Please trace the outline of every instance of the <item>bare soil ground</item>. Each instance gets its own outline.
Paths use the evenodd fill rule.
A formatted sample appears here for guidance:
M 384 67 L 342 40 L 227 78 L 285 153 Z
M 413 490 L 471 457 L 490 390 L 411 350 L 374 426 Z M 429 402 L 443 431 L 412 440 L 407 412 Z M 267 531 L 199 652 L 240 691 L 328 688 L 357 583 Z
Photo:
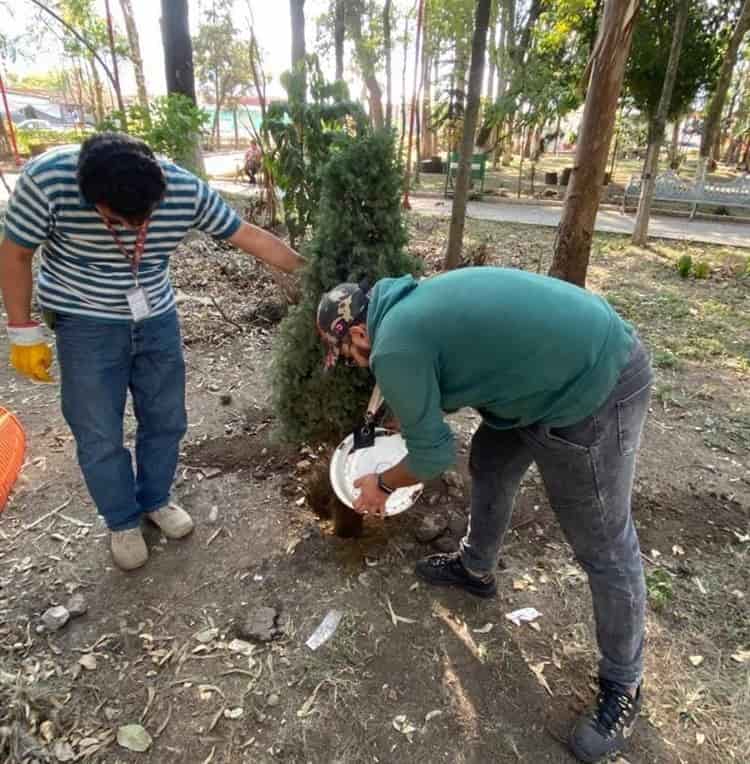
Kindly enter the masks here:
M 0 517 L 0 760 L 123 762 L 467 762 L 570 762 L 563 741 L 576 715 L 591 698 L 596 662 L 588 588 L 548 508 L 537 472 L 527 475 L 500 563 L 500 595 L 489 603 L 416 583 L 412 564 L 433 548 L 416 540 L 424 515 L 439 515 L 449 527 L 438 543 L 450 549 L 465 524 L 468 484 L 463 462 L 456 475 L 430 485 L 419 507 L 383 524 L 367 523 L 362 539 L 341 539 L 310 509 L 305 481 L 322 470 L 326 453 L 276 441 L 267 375 L 276 325 L 283 310 L 272 283 L 248 258 L 197 239 L 172 258 L 187 351 L 190 420 L 174 496 L 196 518 L 196 531 L 187 541 L 166 543 L 153 527 L 147 531 L 152 560 L 142 570 L 126 575 L 112 568 L 105 537 L 76 466 L 74 444 L 60 415 L 57 386 L 35 386 L 0 368 L 0 403 L 19 414 L 30 438 L 26 466 L 9 505 Z M 650 597 L 645 709 L 625 760 L 637 764 L 748 762 L 750 758 L 750 621 L 748 617 L 750 530 L 750 287 L 746 259 L 736 251 L 691 246 L 692 258 L 711 263 L 708 280 L 681 279 L 674 266 L 685 247 L 656 244 L 649 250 L 632 249 L 621 237 L 596 236 L 589 282 L 637 325 L 654 355 L 657 384 L 641 458 L 634 508 L 647 566 Z M 467 262 L 547 270 L 554 231 L 468 221 Z M 412 217 L 412 249 L 436 267 L 445 242 L 445 222 Z M 39 629 L 42 613 L 81 593 L 88 611 L 54 632 Z M 115 741 L 118 728 L 140 723 L 153 738 L 147 752 L 130 752 Z M 304 644 L 330 609 L 344 613 L 334 637 L 314 652 Z M 274 639 L 256 643 L 248 634 L 254 612 L 263 606 L 275 610 Z M 453 418 L 464 461 L 476 417 L 463 411 Z M 543 613 L 534 626 L 513 626 L 505 614 L 528 605 Z M 132 440 L 135 420 L 128 414 L 127 435 Z

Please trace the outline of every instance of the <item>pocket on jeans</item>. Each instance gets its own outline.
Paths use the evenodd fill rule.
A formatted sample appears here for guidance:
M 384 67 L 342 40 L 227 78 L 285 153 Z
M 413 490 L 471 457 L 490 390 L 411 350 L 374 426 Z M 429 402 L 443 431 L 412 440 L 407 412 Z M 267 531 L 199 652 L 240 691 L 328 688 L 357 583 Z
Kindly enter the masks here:
M 650 402 L 651 383 L 649 382 L 627 397 L 617 402 L 616 406 L 617 410 L 619 448 L 622 455 L 627 456 L 633 454 L 639 447 L 642 430 Z

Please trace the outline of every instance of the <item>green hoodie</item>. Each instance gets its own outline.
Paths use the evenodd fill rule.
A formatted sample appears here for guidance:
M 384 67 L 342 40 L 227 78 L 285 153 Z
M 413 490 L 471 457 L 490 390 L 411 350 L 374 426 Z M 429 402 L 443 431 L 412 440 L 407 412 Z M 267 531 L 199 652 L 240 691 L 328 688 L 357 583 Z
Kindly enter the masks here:
M 436 476 L 455 462 L 455 451 L 452 433 L 442 414 L 468 406 L 477 410 L 488 425 L 498 429 L 518 428 L 540 423 L 553 427 L 569 426 L 592 414 L 607 399 L 629 358 L 634 341 L 632 326 L 620 318 L 603 298 L 561 280 L 512 269 L 474 267 L 454 271 L 419 282 L 410 276 L 383 279 L 375 285 L 368 311 L 367 329 L 372 345 L 370 365 L 385 398 L 399 420 L 408 448 L 407 467 L 422 480 Z

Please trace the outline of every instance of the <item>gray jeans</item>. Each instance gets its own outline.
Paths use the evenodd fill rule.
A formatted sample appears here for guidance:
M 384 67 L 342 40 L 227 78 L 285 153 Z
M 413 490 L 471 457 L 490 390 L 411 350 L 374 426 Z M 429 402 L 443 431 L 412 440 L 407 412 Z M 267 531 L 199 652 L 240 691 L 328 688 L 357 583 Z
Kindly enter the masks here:
M 551 505 L 579 562 L 589 577 L 601 659 L 599 669 L 600 677 L 625 685 L 636 685 L 642 677 L 646 591 L 639 544 L 631 513 L 631 498 L 637 452 L 648 408 L 653 374 L 647 354 L 639 340 L 610 397 L 595 413 L 572 426 L 557 429 L 542 425 L 501 431 L 482 424 L 474 435 L 469 463 L 473 481 L 469 530 L 461 545 L 462 562 L 470 572 L 483 575 L 495 571 L 500 544 L 510 522 L 514 500 L 520 481 L 533 460 L 538 465 Z

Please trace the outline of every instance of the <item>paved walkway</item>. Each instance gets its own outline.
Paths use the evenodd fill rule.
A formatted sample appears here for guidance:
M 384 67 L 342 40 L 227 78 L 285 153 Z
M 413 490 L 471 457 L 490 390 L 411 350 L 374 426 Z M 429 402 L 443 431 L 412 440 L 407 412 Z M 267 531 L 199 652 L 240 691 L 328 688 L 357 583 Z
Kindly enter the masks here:
M 649 227 L 649 237 L 750 248 L 750 223 L 697 220 L 691 221 L 683 217 L 652 215 Z M 555 227 L 559 224 L 563 205 L 539 205 L 502 202 L 472 202 L 468 203 L 467 215 L 471 218 L 490 221 L 521 223 L 540 226 Z M 629 235 L 633 231 L 635 216 L 609 208 L 599 209 L 594 230 Z M 411 196 L 412 207 L 417 213 L 438 215 L 450 217 L 451 212 L 451 200 Z

